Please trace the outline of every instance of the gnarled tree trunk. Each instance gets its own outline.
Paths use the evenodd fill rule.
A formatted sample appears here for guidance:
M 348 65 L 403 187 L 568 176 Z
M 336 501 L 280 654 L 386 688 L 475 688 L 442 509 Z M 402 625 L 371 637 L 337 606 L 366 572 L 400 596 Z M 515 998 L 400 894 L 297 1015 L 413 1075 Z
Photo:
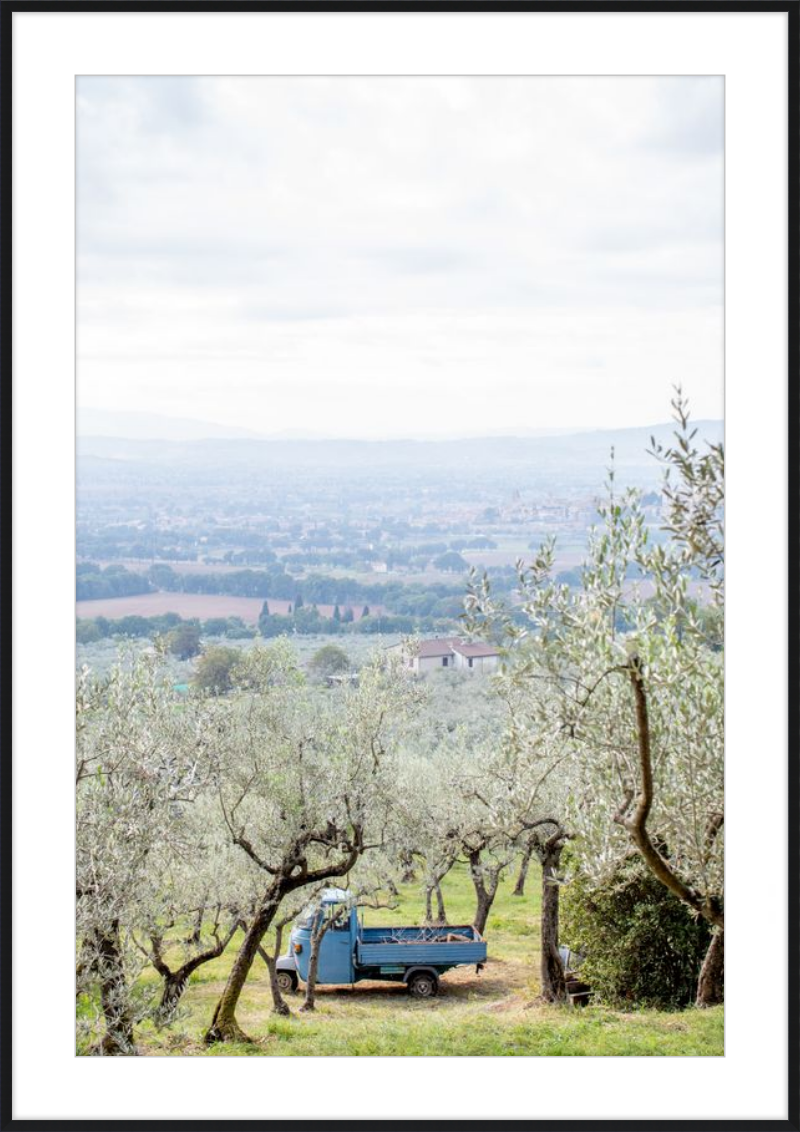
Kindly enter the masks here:
M 526 846 L 521 859 L 516 882 L 512 895 L 517 896 L 524 896 L 525 885 L 530 862 L 534 849 L 533 841 L 529 841 Z
M 151 950 L 148 957 L 163 980 L 162 996 L 156 1014 L 156 1021 L 159 1025 L 168 1023 L 174 1015 L 192 973 L 206 963 L 218 957 L 222 954 L 238 928 L 239 923 L 235 918 L 225 938 L 220 938 L 215 924 L 213 946 L 193 956 L 174 972 L 168 965 L 163 956 L 163 938 L 156 935 L 151 937 Z M 199 941 L 200 937 L 194 930 L 189 942 Z M 144 954 L 148 954 L 142 947 Z
M 313 1012 L 315 1008 L 315 995 L 318 976 L 319 959 L 322 942 L 325 935 L 328 931 L 343 919 L 346 909 L 341 906 L 338 911 L 330 916 L 321 915 L 312 934 L 308 973 L 303 1004 L 300 1008 L 301 1012 Z
M 187 984 L 188 975 L 182 967 L 179 971 L 170 973 L 163 977 L 163 989 L 157 1012 L 157 1018 L 159 1022 L 166 1022 L 174 1015 Z
M 413 883 L 416 878 L 413 853 L 405 849 L 400 855 L 400 861 L 402 868 L 401 883 Z
M 435 925 L 447 925 L 446 912 L 442 890 L 439 880 L 434 880 L 430 883 L 426 884 L 425 893 L 425 923 Z M 436 914 L 434 917 L 433 908 L 433 898 L 435 894 L 436 900 Z
M 439 925 L 446 925 L 447 921 L 446 910 L 440 882 L 438 879 L 435 886 L 435 891 L 437 903 L 437 916 L 436 923 Z
M 114 921 L 107 931 L 96 931 L 94 944 L 96 952 L 95 965 L 99 977 L 101 1004 L 106 1030 L 105 1034 L 95 1049 L 96 1054 L 108 1056 L 130 1055 L 136 1052 L 133 1031 L 133 1026 L 121 950 L 118 921 Z
M 279 906 L 272 886 L 260 910 L 253 918 L 245 933 L 245 938 L 234 961 L 225 986 L 215 1008 L 211 1024 L 204 1038 L 206 1045 L 221 1041 L 234 1041 L 247 1042 L 251 1040 L 241 1029 L 235 1017 L 236 1007 L 262 940 L 274 918 Z
M 660 852 L 646 827 L 655 796 L 647 697 L 640 658 L 632 657 L 626 669 L 634 692 L 636 723 L 641 782 L 634 813 L 628 818 L 628 812 L 634 799 L 634 789 L 628 788 L 614 820 L 628 831 L 644 862 L 656 878 L 685 904 L 719 930 L 724 929 L 724 916 L 721 902 L 714 894 L 698 892 L 683 880 Z M 723 814 L 717 814 L 714 818 L 708 831 L 709 846 L 724 822 Z
M 321 943 L 328 926 L 323 917 L 312 934 L 308 973 L 305 987 L 304 1000 L 300 1008 L 300 1012 L 313 1012 L 315 1008 L 315 999 Z
M 696 1003 L 697 1007 L 710 1007 L 724 1002 L 724 929 L 718 928 L 714 932 L 701 969 L 697 988 Z
M 544 843 L 541 854 L 542 870 L 541 945 L 541 973 L 542 997 L 549 1002 L 565 1002 L 567 997 L 564 967 L 559 952 L 559 915 L 560 891 L 557 874 L 563 843 L 561 831 Z
M 300 888 L 345 875 L 352 869 L 362 849 L 362 831 L 357 826 L 352 835 L 351 847 L 342 851 L 347 854 L 314 870 L 308 870 L 306 858 L 300 854 L 302 847 L 324 838 L 332 842 L 335 831 L 327 830 L 322 835 L 309 831 L 303 835 L 302 844 L 295 843 L 267 889 L 257 912 L 246 931 L 244 940 L 233 964 L 227 981 L 213 1014 L 211 1024 L 204 1038 L 207 1045 L 222 1041 L 250 1041 L 236 1021 L 235 1012 L 240 996 L 264 936 L 272 924 L 284 897 Z M 271 987 L 274 981 L 273 1002 L 280 998 L 276 974 L 270 967 Z
M 644 682 L 641 663 L 638 657 L 632 657 L 627 668 L 634 695 L 641 783 L 634 813 L 628 818 L 628 812 L 634 799 L 634 791 L 628 788 L 615 820 L 627 830 L 646 865 L 657 879 L 695 913 L 704 917 L 715 931 L 702 966 L 698 982 L 696 1001 L 697 1006 L 709 1006 L 724 1001 L 724 915 L 722 899 L 713 893 L 698 891 L 685 882 L 662 855 L 646 827 L 655 795 L 652 761 L 647 692 Z M 706 837 L 709 852 L 724 822 L 724 813 L 716 813 L 709 820 Z
M 476 850 L 469 850 L 467 854 L 471 877 L 476 895 L 476 909 L 473 925 L 482 936 L 485 931 L 487 920 L 497 892 L 500 877 L 504 864 L 490 867 L 482 865 L 480 851 Z
M 273 1005 L 272 1012 L 281 1016 L 291 1016 L 291 1010 L 283 998 L 278 984 L 277 959 L 280 953 L 283 929 L 283 924 L 279 924 L 276 930 L 274 950 L 272 954 L 259 944 L 258 953 L 266 964 L 269 974 L 270 988 Z

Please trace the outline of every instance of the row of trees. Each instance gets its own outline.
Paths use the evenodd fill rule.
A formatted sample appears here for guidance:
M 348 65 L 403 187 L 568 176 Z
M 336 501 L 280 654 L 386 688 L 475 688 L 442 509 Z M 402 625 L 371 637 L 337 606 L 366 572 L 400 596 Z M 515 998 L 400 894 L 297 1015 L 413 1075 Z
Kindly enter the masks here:
M 147 578 L 156 589 L 174 592 L 252 597 L 292 602 L 295 607 L 337 604 L 343 609 L 349 606 L 379 605 L 398 615 L 430 616 L 459 616 L 463 607 L 463 584 L 456 582 L 406 582 L 395 580 L 368 582 L 312 572 L 299 579 L 278 564 L 263 570 L 246 569 L 221 573 L 182 573 L 165 564 L 155 564 L 148 570 Z M 466 561 L 451 550 L 437 560 L 443 569 L 466 575 L 468 568 Z M 513 571 L 499 568 L 490 571 L 498 586 L 507 592 L 514 580 Z
M 258 631 L 263 638 L 274 638 L 289 634 L 310 635 L 375 634 L 405 634 L 434 632 L 440 629 L 453 631 L 455 618 L 415 617 L 378 612 L 355 619 L 351 609 L 338 616 L 326 617 L 320 614 L 315 607 L 302 606 L 285 615 L 264 613 L 259 616 Z
M 148 579 L 141 574 L 129 571 L 124 566 L 113 564 L 103 568 L 92 562 L 79 563 L 76 569 L 76 600 L 103 599 L 138 595 L 151 592 L 154 588 Z
M 85 573 L 101 574 L 102 570 L 91 558 L 152 560 L 151 578 L 157 586 L 174 579 L 174 571 L 167 561 L 174 552 L 174 561 L 197 560 L 198 547 L 208 553 L 215 547 L 235 545 L 237 549 L 228 549 L 216 558 L 206 555 L 203 560 L 208 563 L 217 562 L 244 567 L 271 567 L 276 563 L 293 572 L 324 567 L 367 571 L 378 556 L 391 568 L 425 570 L 436 556 L 467 550 L 497 549 L 497 542 L 484 535 L 473 534 L 444 541 L 420 543 L 393 543 L 380 529 L 372 542 L 364 542 L 358 532 L 346 527 L 337 534 L 319 529 L 301 534 L 299 524 L 295 533 L 245 529 L 217 528 L 213 526 L 196 531 L 163 531 L 153 527 L 146 531 L 133 531 L 128 527 L 111 527 L 98 534 L 79 533 L 79 552 L 87 559 Z
M 132 614 L 119 619 L 100 617 L 89 619 L 78 619 L 76 623 L 76 641 L 81 644 L 91 644 L 104 639 L 115 638 L 149 639 L 164 638 L 174 654 L 186 659 L 199 654 L 203 638 L 211 637 L 238 640 L 253 639 L 257 634 L 256 628 L 245 624 L 240 617 L 200 619 L 194 618 L 184 619 L 174 612 L 147 617 Z
M 76 569 L 76 600 L 88 600 L 129 596 L 161 591 L 210 595 L 221 595 L 289 601 L 298 606 L 319 604 L 360 605 L 371 603 L 390 606 L 395 613 L 428 615 L 436 612 L 453 616 L 460 613 L 463 589 L 460 585 L 439 583 L 409 583 L 390 581 L 372 584 L 320 574 L 312 574 L 299 579 L 280 566 L 267 570 L 247 569 L 224 573 L 182 573 L 165 564 L 155 564 L 144 574 L 113 564 L 103 568 L 92 562 L 81 562 Z M 441 570 L 465 575 L 469 565 L 460 555 L 450 551 L 435 559 L 434 565 Z M 508 569 L 496 568 L 491 571 L 496 578 L 508 577 Z M 310 564 L 297 563 L 298 570 Z

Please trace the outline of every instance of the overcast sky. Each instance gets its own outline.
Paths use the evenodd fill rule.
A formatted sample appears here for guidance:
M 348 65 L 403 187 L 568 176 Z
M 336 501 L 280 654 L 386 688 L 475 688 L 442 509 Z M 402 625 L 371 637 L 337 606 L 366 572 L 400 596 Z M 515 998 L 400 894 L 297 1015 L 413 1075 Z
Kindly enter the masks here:
M 192 417 L 269 433 L 292 431 L 338 436 L 463 435 L 539 429 L 634 426 L 668 419 L 671 384 L 681 380 L 698 417 L 723 416 L 723 80 L 716 78 L 113 78 L 78 80 L 78 394 L 80 406 Z

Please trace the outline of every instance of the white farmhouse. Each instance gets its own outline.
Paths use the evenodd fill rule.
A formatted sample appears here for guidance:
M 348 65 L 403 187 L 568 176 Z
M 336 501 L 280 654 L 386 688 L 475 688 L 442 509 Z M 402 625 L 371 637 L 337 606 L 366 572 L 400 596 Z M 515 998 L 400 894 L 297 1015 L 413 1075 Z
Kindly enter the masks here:
M 494 646 L 482 643 L 469 643 L 457 637 L 422 640 L 417 644 L 393 646 L 401 651 L 408 668 L 417 674 L 444 669 L 485 673 L 493 671 L 498 667 L 500 658 L 499 650 Z
M 454 641 L 451 646 L 454 658 L 454 667 L 458 670 L 466 670 L 483 673 L 494 671 L 499 663 L 499 651 L 493 646 L 483 643 L 468 643 L 460 641 Z

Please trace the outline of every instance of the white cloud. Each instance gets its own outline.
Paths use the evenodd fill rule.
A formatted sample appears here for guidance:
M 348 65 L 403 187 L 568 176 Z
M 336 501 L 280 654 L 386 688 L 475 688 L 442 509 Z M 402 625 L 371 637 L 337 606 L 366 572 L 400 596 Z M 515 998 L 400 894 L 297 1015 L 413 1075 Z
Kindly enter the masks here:
M 722 81 L 717 79 L 276 79 L 140 79 L 81 79 L 78 96 L 79 222 L 79 397 L 82 404 L 190 415 L 270 431 L 301 428 L 341 435 L 444 434 L 506 428 L 640 424 L 665 418 L 671 382 L 682 380 L 701 416 L 722 413 Z

